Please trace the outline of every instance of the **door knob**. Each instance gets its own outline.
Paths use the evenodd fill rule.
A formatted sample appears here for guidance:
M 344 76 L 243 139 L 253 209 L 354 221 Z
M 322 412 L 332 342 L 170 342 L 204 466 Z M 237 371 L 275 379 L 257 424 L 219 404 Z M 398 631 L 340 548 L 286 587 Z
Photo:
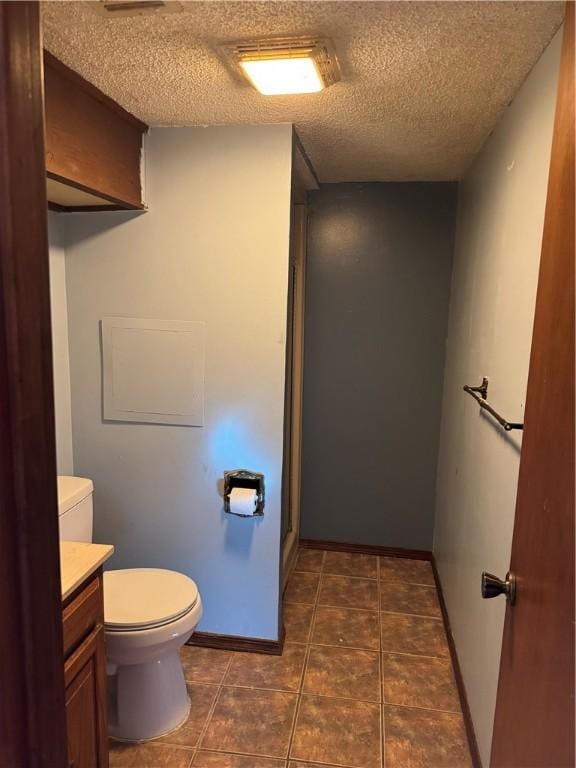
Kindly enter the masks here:
M 484 599 L 488 599 L 493 598 L 502 594 L 506 596 L 506 600 L 510 605 L 514 605 L 516 596 L 516 579 L 513 573 L 508 572 L 504 581 L 495 576 L 483 571 L 481 579 L 481 594 Z

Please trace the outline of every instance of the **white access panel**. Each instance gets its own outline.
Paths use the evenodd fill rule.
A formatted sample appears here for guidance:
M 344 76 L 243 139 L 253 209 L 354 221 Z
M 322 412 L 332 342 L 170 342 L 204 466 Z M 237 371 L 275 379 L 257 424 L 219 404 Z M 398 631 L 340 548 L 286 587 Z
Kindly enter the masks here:
M 105 420 L 127 421 L 190 426 L 204 426 L 205 334 L 205 323 L 196 321 L 172 321 L 118 317 L 104 317 L 101 322 L 103 358 L 103 408 Z

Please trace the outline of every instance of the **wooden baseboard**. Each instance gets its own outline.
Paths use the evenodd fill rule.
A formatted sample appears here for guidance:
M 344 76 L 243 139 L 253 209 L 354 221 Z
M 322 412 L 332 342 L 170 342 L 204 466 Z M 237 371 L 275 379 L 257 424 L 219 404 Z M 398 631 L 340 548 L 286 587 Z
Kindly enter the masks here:
M 430 561 L 432 560 L 432 552 L 428 550 L 407 549 L 373 545 L 357 544 L 353 543 L 324 540 L 306 539 L 300 539 L 300 546 L 304 548 L 320 549 L 324 550 L 376 555 Z
M 217 634 L 205 632 L 196 632 L 192 635 L 187 644 L 193 646 L 233 651 L 248 652 L 271 655 L 282 655 L 285 636 L 285 630 L 283 626 L 280 639 L 276 641 L 247 637 Z
M 299 539 L 296 537 L 293 542 L 289 553 L 286 559 L 284 559 L 284 550 L 282 553 L 283 564 L 282 571 L 282 594 L 284 594 L 290 576 L 292 572 L 297 559 L 299 547 Z
M 441 583 L 435 560 L 432 555 L 432 567 L 445 630 L 448 642 L 451 659 L 460 701 L 463 717 L 472 760 L 473 768 L 482 768 L 477 742 L 472 720 L 464 683 L 457 654 Z

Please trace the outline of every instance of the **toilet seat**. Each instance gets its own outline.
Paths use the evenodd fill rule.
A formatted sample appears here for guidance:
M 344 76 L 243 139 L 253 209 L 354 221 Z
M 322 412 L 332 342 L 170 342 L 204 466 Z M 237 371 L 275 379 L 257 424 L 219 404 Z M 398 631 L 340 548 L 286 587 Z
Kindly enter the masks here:
M 195 582 L 183 574 L 168 570 L 149 568 L 137 568 L 108 571 L 104 572 L 104 612 L 105 628 L 107 632 L 133 632 L 149 630 L 176 622 L 191 611 L 199 601 L 199 593 Z

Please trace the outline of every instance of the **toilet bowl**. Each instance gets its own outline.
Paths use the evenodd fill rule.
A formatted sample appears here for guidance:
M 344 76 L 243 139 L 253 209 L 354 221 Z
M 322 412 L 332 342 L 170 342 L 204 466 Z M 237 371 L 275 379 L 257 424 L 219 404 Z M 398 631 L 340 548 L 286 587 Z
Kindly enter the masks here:
M 108 680 L 109 735 L 117 739 L 139 741 L 159 737 L 177 728 L 187 719 L 190 704 L 179 654 L 180 648 L 192 634 L 202 615 L 202 602 L 195 583 L 183 574 L 167 570 L 142 568 L 104 572 L 104 610 Z
M 195 582 L 183 574 L 174 571 L 152 568 L 137 568 L 104 572 L 104 614 L 108 683 L 108 707 L 109 735 L 119 740 L 140 741 L 156 738 L 174 730 L 187 720 L 190 704 L 179 654 L 180 648 L 192 634 L 202 615 L 202 602 Z M 72 541 L 92 542 L 93 512 L 92 502 L 93 484 L 89 479 L 58 476 L 58 498 L 60 539 Z

